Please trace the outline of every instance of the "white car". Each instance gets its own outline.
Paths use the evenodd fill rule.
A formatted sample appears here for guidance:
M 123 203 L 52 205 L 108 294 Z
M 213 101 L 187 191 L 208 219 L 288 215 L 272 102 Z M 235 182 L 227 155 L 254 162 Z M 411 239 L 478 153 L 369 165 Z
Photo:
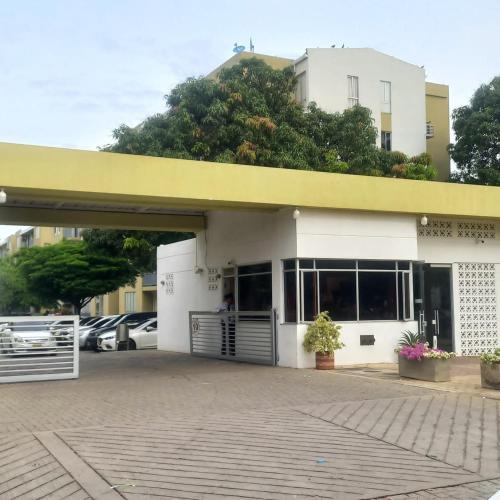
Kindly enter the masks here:
M 129 349 L 157 349 L 157 318 L 150 318 L 133 329 L 129 330 Z M 116 350 L 116 331 L 111 331 L 100 335 L 97 340 L 98 351 L 111 351 Z
M 34 323 L 20 323 L 15 325 L 2 325 L 0 333 L 0 353 L 7 354 L 13 355 L 18 354 L 57 354 L 58 340 L 50 330 L 46 324 Z
M 83 326 L 79 328 L 79 346 L 83 349 L 88 347 L 87 342 L 88 336 L 90 332 L 94 330 L 105 326 L 114 320 L 120 315 L 113 315 L 107 316 L 101 318 L 90 326 Z

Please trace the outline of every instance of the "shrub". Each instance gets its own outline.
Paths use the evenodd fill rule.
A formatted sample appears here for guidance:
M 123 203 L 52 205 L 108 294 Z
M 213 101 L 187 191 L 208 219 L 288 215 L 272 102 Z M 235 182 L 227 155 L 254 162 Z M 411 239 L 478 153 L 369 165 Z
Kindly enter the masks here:
M 327 312 L 321 312 L 316 317 L 313 323 L 309 325 L 303 341 L 303 347 L 308 352 L 313 352 L 325 354 L 332 354 L 336 350 L 340 349 L 345 346 L 340 340 L 340 334 L 341 326 L 335 324 L 332 320 Z
M 407 346 L 414 346 L 420 343 L 425 344 L 425 335 L 419 332 L 414 332 L 407 330 L 402 333 L 402 336 L 398 344 L 400 347 Z
M 485 363 L 492 364 L 496 364 L 500 363 L 500 348 L 496 348 L 498 349 L 495 349 L 494 353 L 487 353 L 483 354 L 480 356 L 480 360 Z

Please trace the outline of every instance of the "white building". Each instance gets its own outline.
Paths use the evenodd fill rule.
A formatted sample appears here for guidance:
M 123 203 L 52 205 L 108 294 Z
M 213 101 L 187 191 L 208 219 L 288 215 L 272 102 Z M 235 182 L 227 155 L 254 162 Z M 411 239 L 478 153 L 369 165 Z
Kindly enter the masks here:
M 463 355 L 476 355 L 500 346 L 500 325 L 497 313 L 500 309 L 500 223 L 451 218 L 429 217 L 427 225 L 423 226 L 419 215 L 312 209 L 300 209 L 300 217 L 294 218 L 292 209 L 284 209 L 274 213 L 214 212 L 207 213 L 207 229 L 195 239 L 160 247 L 158 253 L 158 309 L 160 329 L 159 348 L 182 352 L 191 352 L 189 311 L 214 311 L 225 293 L 234 290 L 237 310 L 276 310 L 276 356 L 278 365 L 301 368 L 314 366 L 314 356 L 303 351 L 302 344 L 307 325 L 318 311 L 328 310 L 336 322 L 342 325 L 342 340 L 347 346 L 336 353 L 336 362 L 342 365 L 396 361 L 394 350 L 403 331 L 422 329 L 430 340 L 436 334 L 439 346 Z M 201 316 L 195 319 L 193 335 L 202 337 L 204 328 L 212 329 L 208 354 L 217 357 L 228 357 L 222 346 L 221 319 L 216 316 L 206 323 Z M 251 319 L 247 318 L 247 339 L 243 343 L 244 359 L 252 360 L 252 354 L 259 344 L 248 341 Z M 239 320 L 236 320 L 236 358 L 239 353 L 238 338 Z
M 298 79 L 297 99 L 304 105 L 314 101 L 322 109 L 328 112 L 341 112 L 350 107 L 359 104 L 371 110 L 379 134 L 378 142 L 382 147 L 390 150 L 401 151 L 411 156 L 426 152 L 426 91 L 425 72 L 423 68 L 403 61 L 369 48 L 309 48 L 304 56 L 295 61 L 295 69 Z

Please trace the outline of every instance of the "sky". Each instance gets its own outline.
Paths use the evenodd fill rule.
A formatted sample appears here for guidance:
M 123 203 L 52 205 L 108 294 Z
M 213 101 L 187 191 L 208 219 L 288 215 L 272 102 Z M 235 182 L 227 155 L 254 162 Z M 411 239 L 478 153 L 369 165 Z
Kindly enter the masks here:
M 370 47 L 415 64 L 425 66 L 427 80 L 450 85 L 450 109 L 467 104 L 474 90 L 500 73 L 500 4 L 498 0 L 455 1 L 361 0 L 351 2 L 333 0 L 283 1 L 265 0 L 240 1 L 102 0 L 0 0 L 0 141 L 94 150 L 112 141 L 112 131 L 121 124 L 136 125 L 149 115 L 165 110 L 164 95 L 189 76 L 205 75 L 231 56 L 234 43 L 248 46 L 251 36 L 256 52 L 292 58 L 301 56 L 307 47 L 328 47 L 332 45 L 351 47 Z M 17 227 L 0 226 L 0 240 Z

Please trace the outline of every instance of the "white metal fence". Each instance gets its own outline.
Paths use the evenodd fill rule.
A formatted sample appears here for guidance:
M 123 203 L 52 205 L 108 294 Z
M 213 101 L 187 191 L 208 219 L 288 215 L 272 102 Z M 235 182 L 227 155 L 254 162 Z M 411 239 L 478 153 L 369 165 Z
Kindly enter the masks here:
M 79 374 L 79 316 L 12 316 L 10 317 L 0 317 L 0 383 L 78 378 Z
M 191 354 L 195 356 L 199 356 L 236 361 L 240 361 L 261 364 L 276 365 L 277 361 L 276 336 L 276 317 L 275 310 L 269 311 L 234 311 L 217 313 L 208 311 L 201 312 L 193 311 L 189 313 L 190 323 L 190 332 Z

